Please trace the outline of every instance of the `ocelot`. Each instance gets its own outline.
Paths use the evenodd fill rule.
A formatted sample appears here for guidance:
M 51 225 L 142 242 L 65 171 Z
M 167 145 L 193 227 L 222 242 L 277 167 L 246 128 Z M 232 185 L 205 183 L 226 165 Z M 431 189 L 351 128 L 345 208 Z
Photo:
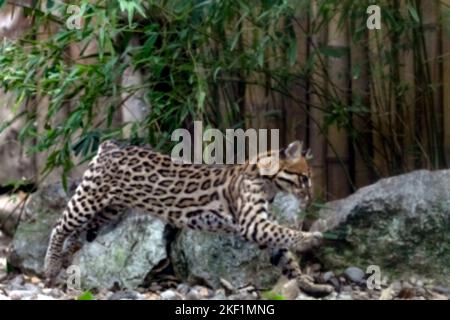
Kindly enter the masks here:
M 292 252 L 301 253 L 320 244 L 322 237 L 321 233 L 302 232 L 277 224 L 269 211 L 269 205 L 278 190 L 294 194 L 304 203 L 309 203 L 312 199 L 311 169 L 308 165 L 306 153 L 302 149 L 302 144 L 298 141 L 293 142 L 286 148 L 259 155 L 257 161 L 231 165 L 216 165 L 188 164 L 172 161 L 171 157 L 154 151 L 150 147 L 122 146 L 113 141 L 106 141 L 101 144 L 97 153 L 84 174 L 83 179 L 51 233 L 50 241 L 45 259 L 46 277 L 51 284 L 62 267 L 69 261 L 72 255 L 80 246 L 80 234 L 87 230 L 87 240 L 92 241 L 103 224 L 122 215 L 126 208 L 140 209 L 169 223 L 177 228 L 189 228 L 201 231 L 233 233 L 270 251 L 272 263 L 280 267 L 283 274 L 289 278 L 295 278 L 302 290 L 311 293 L 329 293 L 334 290 L 331 286 L 323 284 L 315 284 L 312 278 L 302 272 Z M 278 166 L 276 171 L 269 174 L 263 171 L 268 159 L 277 154 Z

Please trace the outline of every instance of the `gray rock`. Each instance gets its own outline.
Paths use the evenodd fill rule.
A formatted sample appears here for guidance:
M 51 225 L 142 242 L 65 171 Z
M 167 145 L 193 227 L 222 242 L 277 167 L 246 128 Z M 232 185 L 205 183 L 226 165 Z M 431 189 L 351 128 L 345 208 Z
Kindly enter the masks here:
M 357 267 L 349 267 L 344 271 L 344 275 L 350 280 L 358 284 L 362 283 L 364 279 L 365 275 L 364 271 Z
M 249 284 L 253 284 L 259 287 L 270 287 L 274 285 L 280 275 L 280 271 L 270 264 L 270 258 L 267 250 L 261 250 L 255 245 L 242 240 L 238 236 L 205 233 L 189 230 L 182 230 L 172 246 L 171 258 L 177 275 L 188 281 L 195 281 L 200 280 L 215 288 L 221 288 L 220 278 L 227 280 L 233 287 L 238 288 Z M 300 203 L 294 196 L 278 193 L 275 198 L 272 208 L 280 223 L 287 224 L 292 227 L 299 226 L 301 215 L 299 208 Z
M 332 271 L 329 271 L 325 272 L 322 276 L 322 278 L 324 282 L 328 282 L 330 279 L 335 277 L 335 275 Z
M 248 243 L 233 235 L 214 234 L 188 230 L 181 231 L 174 243 L 172 245 L 171 257 L 176 274 L 181 278 L 189 282 L 195 282 L 200 280 L 213 288 L 221 288 L 220 278 L 224 278 L 233 286 L 239 288 L 251 283 L 258 287 L 268 287 L 274 284 L 280 275 L 280 271 L 275 267 L 270 264 L 270 260 L 268 252 L 259 249 L 257 245 Z
M 45 186 L 29 198 L 25 206 L 25 214 L 27 218 L 21 221 L 16 231 L 12 242 L 11 251 L 8 258 L 10 264 L 15 267 L 20 269 L 22 272 L 43 275 L 43 262 L 52 228 L 64 209 L 69 198 L 60 184 L 54 184 Z M 71 183 L 68 189 L 73 192 L 77 184 Z
M 103 232 L 91 243 L 87 243 L 74 255 L 73 264 L 79 266 L 81 271 L 81 283 L 83 288 L 110 288 L 117 284 L 122 288 L 133 289 L 137 288 L 144 280 L 149 272 L 161 261 L 167 257 L 166 250 L 166 242 L 164 236 L 164 230 L 165 224 L 159 220 L 146 215 L 139 215 L 139 213 L 133 213 L 124 218 L 113 230 Z
M 167 257 L 166 250 L 166 242 L 163 235 L 165 224 L 159 220 L 133 210 L 125 218 L 112 228 L 103 228 L 97 238 L 91 243 L 85 243 L 81 250 L 75 254 L 72 264 L 80 266 L 82 287 L 87 289 L 98 288 L 110 288 L 116 283 L 125 288 L 134 289 L 144 280 L 146 276 L 159 262 Z M 29 218 L 20 223 L 13 240 L 9 260 L 12 265 L 27 273 L 43 275 L 43 262 L 46 251 L 51 230 L 54 224 L 61 214 L 76 187 L 76 183 L 70 183 L 69 187 L 70 193 L 66 194 L 60 184 L 49 185 L 44 187 L 30 197 L 25 209 Z
M 412 274 L 427 278 L 433 278 L 448 285 L 450 278 L 450 232 L 450 170 L 433 171 L 421 170 L 407 174 L 383 179 L 372 185 L 362 188 L 352 195 L 344 199 L 328 203 L 318 214 L 319 218 L 312 226 L 311 230 L 325 232 L 325 239 L 339 239 L 338 244 L 325 245 L 314 252 L 327 269 L 344 268 L 349 265 L 357 265 L 361 266 L 378 265 L 381 269 L 382 274 L 401 275 L 406 277 Z

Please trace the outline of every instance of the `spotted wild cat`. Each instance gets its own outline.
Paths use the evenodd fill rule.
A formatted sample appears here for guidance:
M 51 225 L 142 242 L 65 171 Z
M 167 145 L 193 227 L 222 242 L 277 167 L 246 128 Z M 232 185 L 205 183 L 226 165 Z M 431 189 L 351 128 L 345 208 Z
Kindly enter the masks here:
M 110 220 L 116 219 L 124 212 L 123 208 L 133 208 L 140 209 L 179 228 L 189 228 L 202 231 L 233 233 L 270 251 L 272 263 L 280 267 L 284 275 L 290 278 L 296 278 L 301 289 L 307 292 L 328 293 L 333 290 L 331 286 L 320 284 L 315 284 L 312 278 L 302 273 L 299 266 L 291 252 L 301 253 L 318 245 L 322 237 L 320 233 L 303 232 L 279 225 L 273 221 L 268 208 L 277 190 L 292 193 L 304 202 L 310 202 L 312 198 L 311 172 L 300 142 L 293 142 L 286 149 L 269 152 L 258 156 L 256 164 L 249 163 L 232 165 L 207 165 L 183 164 L 172 161 L 170 157 L 154 151 L 147 147 L 130 146 L 122 147 L 110 140 L 101 144 L 97 154 L 89 165 L 81 183 L 52 231 L 50 241 L 45 259 L 46 276 L 50 282 L 57 276 L 64 263 L 68 261 L 73 253 L 80 245 L 79 237 L 82 231 L 87 231 L 87 241 L 93 241 L 101 225 Z M 278 171 L 270 175 L 262 174 L 264 160 L 273 155 L 275 151 L 279 159 Z

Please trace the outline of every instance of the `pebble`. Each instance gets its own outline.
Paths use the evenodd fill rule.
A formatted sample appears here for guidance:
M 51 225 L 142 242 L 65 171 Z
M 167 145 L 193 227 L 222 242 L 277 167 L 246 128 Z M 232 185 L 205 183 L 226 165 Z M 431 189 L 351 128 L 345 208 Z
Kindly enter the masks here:
M 450 289 L 447 287 L 441 285 L 437 285 L 433 287 L 433 290 L 437 292 L 442 294 L 446 294 L 450 293 Z
M 22 275 L 19 275 L 15 277 L 9 282 L 9 288 L 10 286 L 11 290 L 19 290 L 23 288 L 24 279 Z
M 224 300 L 226 299 L 225 290 L 223 289 L 220 289 L 216 290 L 216 291 L 214 295 L 211 299 L 214 300 Z
M 342 293 L 338 295 L 339 300 L 353 300 L 352 296 L 351 295 L 351 294 L 346 293 Z
M 281 295 L 285 297 L 285 299 L 289 300 L 293 300 L 294 299 L 300 294 L 300 290 L 297 282 L 295 279 L 291 279 L 293 280 L 290 280 L 283 285 L 281 289 Z
M 344 271 L 344 275 L 350 280 L 354 282 L 359 284 L 363 282 L 365 275 L 364 271 L 357 267 L 349 267 Z
M 331 281 L 329 280 L 335 277 L 335 276 L 334 272 L 330 271 L 326 271 L 328 272 L 325 272 L 322 276 L 323 281 L 326 282 Z
M 12 290 L 8 294 L 12 301 L 13 300 L 21 300 L 27 297 L 31 297 L 31 296 L 35 295 L 35 293 L 34 291 L 24 290 Z
M 33 284 L 40 284 L 41 282 L 41 280 L 37 277 L 33 276 L 35 277 L 31 277 L 30 282 Z
M 108 297 L 108 300 L 124 300 L 122 299 L 131 300 L 136 300 L 139 298 L 137 293 L 132 291 L 127 290 L 125 291 L 118 291 L 114 293 Z
M 149 292 L 144 294 L 144 298 L 147 300 L 160 300 L 161 298 L 159 294 L 153 292 Z
M 177 290 L 180 294 L 185 295 L 191 290 L 191 287 L 188 285 L 184 283 L 180 283 L 177 287 Z
M 162 300 L 182 300 L 183 298 L 180 294 L 173 290 L 170 289 L 165 291 L 160 294 Z
M 187 300 L 200 300 L 201 298 L 199 292 L 194 288 L 192 288 L 185 296 Z

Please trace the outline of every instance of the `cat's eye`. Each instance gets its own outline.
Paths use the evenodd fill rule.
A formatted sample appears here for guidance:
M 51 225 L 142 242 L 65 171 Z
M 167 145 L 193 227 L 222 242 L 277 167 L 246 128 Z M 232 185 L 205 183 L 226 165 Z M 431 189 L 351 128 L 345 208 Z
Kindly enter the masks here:
M 309 179 L 308 176 L 302 174 L 300 177 L 301 182 L 304 184 L 308 184 Z

